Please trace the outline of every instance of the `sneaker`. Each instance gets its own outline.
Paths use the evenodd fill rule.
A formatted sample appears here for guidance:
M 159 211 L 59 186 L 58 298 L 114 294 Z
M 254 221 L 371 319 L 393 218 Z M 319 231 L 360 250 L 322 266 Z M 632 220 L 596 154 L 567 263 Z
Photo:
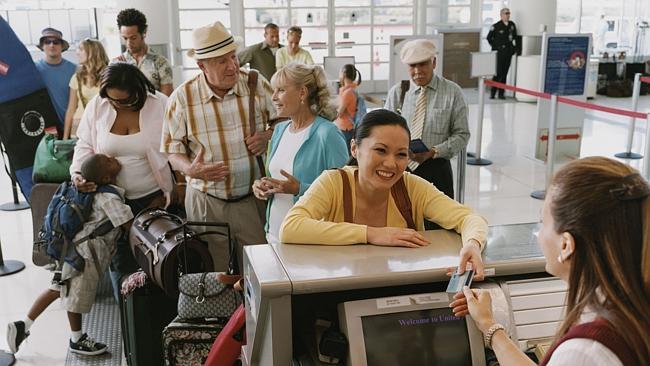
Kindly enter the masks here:
M 84 333 L 80 339 L 76 342 L 73 342 L 70 338 L 69 345 L 70 351 L 74 353 L 86 355 L 99 355 L 105 353 L 107 350 L 107 345 L 97 342 L 96 342 L 85 333 Z
M 13 353 L 17 352 L 21 343 L 28 337 L 30 333 L 25 331 L 25 325 L 23 321 L 14 321 L 16 322 L 9 323 L 7 327 L 7 342 L 11 352 Z

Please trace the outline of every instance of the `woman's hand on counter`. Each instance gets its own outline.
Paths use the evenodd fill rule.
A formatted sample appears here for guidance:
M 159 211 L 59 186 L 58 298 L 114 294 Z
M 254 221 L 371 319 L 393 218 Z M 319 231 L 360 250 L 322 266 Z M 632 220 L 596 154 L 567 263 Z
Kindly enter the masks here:
M 482 259 L 481 250 L 480 244 L 474 239 L 470 239 L 462 248 L 459 255 L 460 257 L 459 269 L 459 273 L 464 273 L 467 265 L 469 262 L 471 264 L 474 271 L 474 280 L 480 281 L 484 279 L 484 265 Z
M 455 316 L 460 317 L 468 315 L 471 315 L 479 330 L 484 333 L 496 322 L 493 317 L 491 303 L 491 297 L 488 291 L 471 289 L 465 285 L 463 292 L 459 292 L 454 295 L 454 300 L 449 304 Z
M 385 227 L 373 227 L 367 226 L 367 243 L 382 246 L 397 246 L 415 248 L 428 245 L 430 244 L 423 235 L 414 230 L 405 228 Z

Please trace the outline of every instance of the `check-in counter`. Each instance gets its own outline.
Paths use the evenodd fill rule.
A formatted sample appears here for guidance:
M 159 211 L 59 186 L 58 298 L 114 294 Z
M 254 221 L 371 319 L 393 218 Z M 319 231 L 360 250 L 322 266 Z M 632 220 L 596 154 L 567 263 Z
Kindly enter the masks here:
M 448 281 L 447 269 L 458 266 L 461 240 L 455 232 L 436 230 L 423 233 L 430 242 L 429 246 L 418 248 L 383 247 L 370 245 L 335 246 L 313 245 L 270 245 L 246 246 L 244 253 L 244 270 L 247 324 L 246 322 L 247 343 L 242 352 L 245 365 L 290 365 L 294 354 L 294 335 L 303 310 L 330 302 L 334 303 L 378 295 L 389 296 L 411 292 L 443 291 Z M 546 277 L 544 257 L 537 244 L 536 236 L 538 224 L 518 224 L 491 227 L 486 248 L 483 254 L 488 281 L 494 288 L 499 280 L 517 284 L 523 280 Z M 510 309 L 510 305 L 503 292 L 493 293 L 497 306 L 501 301 L 504 308 Z M 516 336 L 513 314 L 507 314 L 511 334 Z M 525 285 L 520 285 L 518 291 L 525 292 Z M 526 318 L 525 312 L 521 317 Z

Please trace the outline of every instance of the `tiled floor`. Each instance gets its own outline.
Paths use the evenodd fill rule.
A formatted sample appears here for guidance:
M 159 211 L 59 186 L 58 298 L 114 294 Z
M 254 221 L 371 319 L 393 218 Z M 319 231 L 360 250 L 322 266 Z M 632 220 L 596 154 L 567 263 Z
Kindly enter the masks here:
M 532 191 L 544 187 L 545 165 L 534 159 L 536 128 L 536 104 L 518 103 L 511 99 L 509 103 L 486 104 L 485 112 L 483 147 L 483 157 L 491 159 L 495 164 L 485 167 L 467 166 L 465 202 L 487 218 L 491 224 L 502 224 L 538 221 L 541 202 L 528 197 Z M 6 349 L 4 324 L 15 319 L 22 319 L 34 298 L 46 287 L 51 276 L 48 272 L 31 264 L 31 245 L 32 239 L 31 216 L 29 210 L 14 212 L 0 212 L 0 238 L 5 259 L 19 259 L 28 266 L 20 273 L 0 278 L 0 349 Z M 64 365 L 69 332 L 65 313 L 56 302 L 38 320 L 32 328 L 32 333 L 17 355 L 17 365 Z M 581 156 L 600 155 L 610 156 L 625 149 L 628 119 L 597 112 L 588 112 L 584 126 Z M 598 96 L 592 103 L 627 108 L 631 103 L 630 98 L 614 99 Z M 646 122 L 639 121 L 635 136 L 633 151 L 643 153 Z M 0 203 L 11 201 L 11 191 L 6 174 L 2 173 L 0 177 Z M 640 97 L 639 111 L 650 112 L 650 96 Z M 470 105 L 470 129 L 476 131 L 476 105 Z M 640 169 L 642 160 L 629 162 L 633 166 Z M 473 137 L 469 144 L 469 150 L 474 151 L 475 141 Z

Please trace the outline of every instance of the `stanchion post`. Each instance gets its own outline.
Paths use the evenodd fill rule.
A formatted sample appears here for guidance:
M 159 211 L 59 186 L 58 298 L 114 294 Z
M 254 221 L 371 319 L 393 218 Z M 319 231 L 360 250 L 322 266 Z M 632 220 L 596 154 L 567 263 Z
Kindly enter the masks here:
M 460 151 L 457 158 L 458 160 L 457 173 L 457 182 L 456 195 L 458 203 L 464 203 L 465 189 L 465 185 L 466 163 L 467 155 L 466 148 L 463 148 L 461 152 Z
M 549 121 L 548 136 L 546 168 L 545 179 L 545 189 L 540 191 L 535 191 L 531 193 L 531 197 L 538 199 L 544 199 L 547 190 L 552 178 L 554 168 L 555 154 L 555 146 L 557 135 L 557 112 L 558 102 L 557 95 L 551 95 L 551 105 Z
M 472 165 L 484 166 L 492 164 L 491 160 L 481 158 L 482 141 L 482 137 L 484 114 L 484 109 L 485 103 L 484 98 L 484 94 L 485 77 L 480 75 L 478 83 L 478 110 L 476 138 L 476 152 L 474 157 L 467 159 L 467 164 Z
M 647 121 L 646 125 L 645 148 L 645 152 L 644 167 L 643 172 L 646 179 L 650 181 L 650 112 L 647 116 L 646 121 Z
M 636 118 L 632 117 L 630 122 L 630 126 L 628 131 L 626 151 L 624 152 L 615 154 L 615 157 L 627 159 L 641 159 L 643 156 L 639 154 L 631 152 L 632 147 L 633 143 L 633 139 L 635 130 Z M 632 107 L 632 111 L 636 112 L 637 110 L 641 84 L 641 73 L 636 73 L 634 79 L 633 94 Z

